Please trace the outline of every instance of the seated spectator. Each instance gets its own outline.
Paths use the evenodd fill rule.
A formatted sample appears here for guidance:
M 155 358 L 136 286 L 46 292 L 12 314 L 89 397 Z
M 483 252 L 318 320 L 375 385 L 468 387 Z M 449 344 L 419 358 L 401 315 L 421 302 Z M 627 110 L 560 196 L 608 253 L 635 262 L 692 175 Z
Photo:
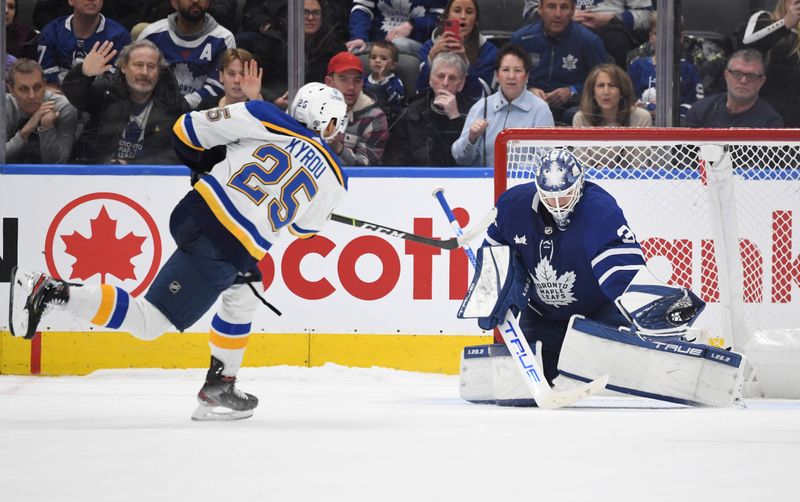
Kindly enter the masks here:
M 478 5 L 475 0 L 450 0 L 431 39 L 426 42 L 422 47 L 419 54 L 422 62 L 417 82 L 417 92 L 421 93 L 427 90 L 430 77 L 430 62 L 439 53 L 443 51 L 453 52 L 466 58 L 469 64 L 469 68 L 463 92 L 467 96 L 475 100 L 490 95 L 497 53 L 497 48 L 482 35 L 477 28 L 480 24 L 480 17 Z M 460 24 L 460 32 L 459 36 L 444 30 L 444 24 L 447 19 L 457 19 Z
M 633 83 L 635 95 L 648 106 L 654 119 L 656 99 L 654 91 L 656 86 L 656 58 L 655 53 L 634 59 L 628 67 L 628 73 Z M 680 81 L 679 101 L 681 106 L 681 116 L 683 116 L 693 103 L 704 97 L 704 91 L 698 70 L 693 64 L 681 58 L 679 63 Z M 651 19 L 650 44 L 655 47 L 657 36 L 657 21 L 655 13 Z M 645 91 L 649 91 L 646 96 Z
M 682 33 L 680 38 L 681 52 L 681 58 L 695 66 L 699 73 L 704 95 L 724 92 L 724 78 L 723 74 L 727 58 L 727 52 L 721 44 L 711 39 Z M 649 40 L 633 50 L 629 52 L 626 58 L 628 69 L 632 61 L 640 57 L 648 57 L 655 54 L 655 47 Z
M 184 101 L 174 74 L 157 47 L 149 40 L 138 40 L 125 47 L 116 62 L 117 71 L 112 73 L 110 63 L 116 54 L 110 42 L 96 43 L 83 61 L 75 66 L 64 79 L 63 92 L 76 109 L 90 113 L 91 118 L 76 145 L 76 159 L 81 163 L 158 164 L 177 164 L 178 160 L 170 143 L 170 132 L 174 123 L 183 111 Z
M 650 127 L 652 123 L 650 113 L 636 105 L 637 100 L 632 83 L 627 73 L 615 64 L 609 63 L 594 67 L 589 73 L 582 92 L 580 111 L 574 116 L 572 125 L 576 127 Z M 594 146 L 589 148 L 577 148 L 572 152 L 585 165 L 592 166 L 629 167 L 633 165 L 641 165 L 642 160 L 641 155 L 647 150 L 636 147 L 621 147 L 617 146 L 607 147 Z
M 338 90 L 343 94 L 347 106 L 348 116 L 348 125 L 346 131 L 327 141 L 332 148 L 347 166 L 371 166 L 380 165 L 383 152 L 388 135 L 387 117 L 374 100 L 362 92 L 364 72 L 361 60 L 354 54 L 344 51 L 335 55 L 330 61 L 328 67 L 328 74 L 325 78 L 325 84 Z
M 250 1 L 246 4 L 243 22 L 243 32 L 236 35 L 236 46 L 244 48 L 251 52 L 262 68 L 268 68 L 263 77 L 262 92 L 265 100 L 272 102 L 284 110 L 288 109 L 288 46 L 287 7 L 286 0 L 253 1 L 252 8 Z M 304 0 L 305 66 L 305 83 L 314 82 L 322 82 L 326 76 L 328 63 L 335 54 L 346 50 L 343 39 L 337 31 L 331 28 L 337 23 L 329 12 L 328 4 L 320 0 Z
M 546 103 L 528 90 L 526 86 L 531 68 L 530 55 L 522 48 L 510 43 L 498 51 L 495 75 L 499 88 L 497 92 L 476 102 L 470 110 L 459 138 L 453 144 L 451 149 L 454 159 L 461 165 L 494 166 L 494 145 L 496 137 L 503 129 L 515 127 L 546 127 L 554 125 L 553 117 Z
M 430 37 L 438 18 L 444 10 L 445 0 L 407 0 L 400 2 L 393 0 L 354 0 L 349 20 L 350 39 L 345 45 L 350 52 L 359 53 L 365 50 L 368 42 L 385 39 L 395 44 L 402 53 L 417 54 L 423 42 Z
M 171 0 L 171 5 L 177 10 L 165 18 L 152 23 L 143 30 L 138 40 L 149 40 L 158 47 L 177 77 L 180 90 L 186 101 L 185 109 L 195 109 L 203 99 L 223 94 L 223 89 L 217 78 L 219 67 L 219 58 L 225 49 L 235 47 L 234 35 L 223 27 L 207 12 L 209 0 Z
M 77 112 L 63 95 L 46 90 L 43 71 L 39 63 L 23 57 L 12 64 L 8 72 L 8 87 L 9 91 L 6 95 L 5 118 L 7 139 L 6 146 L 6 158 L 8 162 L 19 163 L 32 163 L 59 164 L 67 162 L 72 151 L 77 123 Z
M 222 107 L 249 100 L 262 99 L 261 92 L 261 82 L 263 71 L 248 51 L 240 48 L 225 49 L 220 59 L 219 79 L 223 86 L 224 95 L 207 98 L 198 106 L 197 110 L 205 110 L 217 107 Z
M 37 59 L 37 44 L 39 33 L 31 27 L 17 21 L 16 16 L 16 4 L 17 0 L 6 0 L 5 24 L 6 34 L 6 53 L 17 58 Z
M 800 127 L 800 41 L 798 37 L 798 26 L 800 26 L 800 4 L 794 0 L 778 0 L 773 12 L 759 11 L 753 14 L 745 25 L 734 31 L 734 37 L 738 47 L 757 49 L 767 56 L 769 61 L 766 78 L 761 97 L 782 115 L 785 127 Z
M 764 59 L 761 53 L 754 49 L 744 49 L 734 53 L 729 60 L 725 73 L 727 92 L 702 99 L 695 103 L 681 122 L 682 127 L 707 128 L 728 128 L 733 127 L 756 128 L 778 128 L 784 125 L 782 118 L 766 101 L 759 98 L 759 92 L 767 79 Z
M 384 165 L 411 166 L 453 166 L 458 165 L 452 155 L 451 146 L 460 135 L 470 108 L 474 102 L 462 93 L 467 72 L 467 62 L 459 55 L 453 52 L 443 51 L 434 57 L 428 90 L 414 100 L 402 114 L 389 136 L 383 158 Z
M 107 18 L 100 13 L 103 6 L 103 0 L 70 0 L 73 10 L 71 15 L 57 18 L 46 25 L 42 30 L 39 42 L 39 60 L 44 70 L 45 79 L 49 88 L 57 91 L 67 72 L 85 58 L 87 48 L 92 47 L 96 42 L 110 41 L 116 49 L 120 50 L 132 41 L 128 30 L 114 20 Z
M 648 127 L 652 125 L 650 114 L 643 109 L 636 106 L 637 100 L 631 80 L 623 69 L 612 63 L 608 63 L 592 68 L 586 80 L 581 98 L 580 110 L 573 119 L 573 125 L 581 127 Z
M 573 20 L 596 33 L 601 39 L 607 51 L 619 67 L 627 68 L 626 54 L 645 41 L 648 33 L 650 15 L 654 6 L 652 0 L 580 0 L 580 9 L 576 11 Z M 542 4 L 540 0 L 525 0 L 523 11 L 523 18 L 531 18 L 537 7 Z
M 365 78 L 364 87 L 364 92 L 375 100 L 387 116 L 388 123 L 392 125 L 406 105 L 405 87 L 400 79 L 393 71 L 399 59 L 399 52 L 396 46 L 390 42 L 384 40 L 372 42 L 368 59 L 370 72 Z
M 556 121 L 563 124 L 571 124 L 574 113 L 577 109 L 580 94 L 589 71 L 596 65 L 608 62 L 609 57 L 603 44 L 598 36 L 582 25 L 573 21 L 576 0 L 543 0 L 538 7 L 539 21 L 525 26 L 512 35 L 511 42 L 520 45 L 532 55 L 534 63 L 528 82 L 529 89 L 548 104 Z

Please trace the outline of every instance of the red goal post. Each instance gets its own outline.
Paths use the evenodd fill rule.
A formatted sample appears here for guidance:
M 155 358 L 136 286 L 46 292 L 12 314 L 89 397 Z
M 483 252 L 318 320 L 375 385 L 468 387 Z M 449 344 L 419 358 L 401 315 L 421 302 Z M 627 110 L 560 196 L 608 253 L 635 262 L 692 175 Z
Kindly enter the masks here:
M 714 345 L 741 347 L 759 331 L 800 327 L 800 149 L 800 130 L 774 129 L 598 128 L 536 128 L 504 130 L 495 141 L 494 200 L 510 186 L 532 180 L 534 159 L 546 148 L 569 148 L 586 167 L 586 178 L 600 185 L 616 197 L 644 251 L 649 266 L 663 281 L 691 288 L 710 305 L 698 322 Z

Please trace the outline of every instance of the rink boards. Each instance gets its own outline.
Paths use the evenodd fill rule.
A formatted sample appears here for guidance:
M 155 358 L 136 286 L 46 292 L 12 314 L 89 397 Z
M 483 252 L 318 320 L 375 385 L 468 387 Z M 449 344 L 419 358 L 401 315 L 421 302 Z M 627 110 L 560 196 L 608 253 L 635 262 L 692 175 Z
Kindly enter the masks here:
M 457 373 L 460 350 L 466 345 L 486 343 L 491 335 L 480 330 L 475 323 L 454 317 L 469 281 L 469 265 L 462 250 L 445 251 L 331 222 L 318 237 L 307 240 L 287 239 L 273 247 L 261 265 L 266 289 L 265 297 L 284 313 L 279 318 L 265 308 L 258 309 L 244 364 L 254 366 L 285 364 L 315 366 L 330 362 L 353 366 L 376 366 L 443 373 Z M 8 281 L 7 271 L 15 262 L 27 269 L 44 269 L 67 280 L 118 285 L 138 295 L 146 291 L 157 270 L 175 248 L 168 229 L 170 211 L 190 188 L 186 169 L 174 167 L 76 166 L 5 166 L 0 172 L 0 211 L 2 215 L 2 281 Z M 9 337 L 7 313 L 8 282 L 0 284 L 0 373 L 84 374 L 99 368 L 138 367 L 205 367 L 208 358 L 207 331 L 213 311 L 184 333 L 170 333 L 154 342 L 141 342 L 125 334 L 106 332 L 57 313 L 44 319 L 42 336 L 32 343 Z M 337 213 L 424 235 L 450 239 L 452 232 L 431 192 L 441 186 L 464 227 L 481 218 L 493 205 L 490 169 L 377 168 L 349 170 L 350 194 Z M 604 180 L 625 208 L 627 197 L 641 193 L 642 184 L 693 183 L 697 180 Z M 638 214 L 631 223 L 640 238 L 656 235 L 675 215 L 654 213 L 644 223 Z M 681 227 L 681 239 L 699 240 L 709 237 L 689 222 Z M 667 207 L 668 200 L 653 203 L 655 207 Z M 658 196 L 659 190 L 648 190 L 649 197 Z

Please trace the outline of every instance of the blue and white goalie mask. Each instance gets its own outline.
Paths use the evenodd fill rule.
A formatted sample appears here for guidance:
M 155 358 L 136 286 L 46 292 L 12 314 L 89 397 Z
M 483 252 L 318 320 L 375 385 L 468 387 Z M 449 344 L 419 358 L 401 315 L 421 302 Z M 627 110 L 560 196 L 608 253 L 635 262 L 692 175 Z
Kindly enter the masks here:
M 544 206 L 553 217 L 558 227 L 563 230 L 569 224 L 569 216 L 576 206 L 582 194 L 584 179 L 584 168 L 569 151 L 561 149 L 555 149 L 546 153 L 542 158 L 539 166 L 536 171 L 535 183 L 537 188 L 540 200 Z

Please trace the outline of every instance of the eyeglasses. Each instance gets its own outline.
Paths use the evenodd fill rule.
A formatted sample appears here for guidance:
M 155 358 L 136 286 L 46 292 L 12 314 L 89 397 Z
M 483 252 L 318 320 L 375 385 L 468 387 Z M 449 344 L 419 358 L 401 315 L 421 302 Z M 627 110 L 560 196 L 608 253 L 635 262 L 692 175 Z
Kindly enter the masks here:
M 743 76 L 747 82 L 751 83 L 756 81 L 765 76 L 765 74 L 758 73 L 754 73 L 740 72 L 742 71 L 727 69 L 726 67 L 726 71 L 736 80 L 741 80 Z
M 321 10 L 304 10 L 304 17 L 314 18 L 313 19 L 319 18 L 323 15 Z

